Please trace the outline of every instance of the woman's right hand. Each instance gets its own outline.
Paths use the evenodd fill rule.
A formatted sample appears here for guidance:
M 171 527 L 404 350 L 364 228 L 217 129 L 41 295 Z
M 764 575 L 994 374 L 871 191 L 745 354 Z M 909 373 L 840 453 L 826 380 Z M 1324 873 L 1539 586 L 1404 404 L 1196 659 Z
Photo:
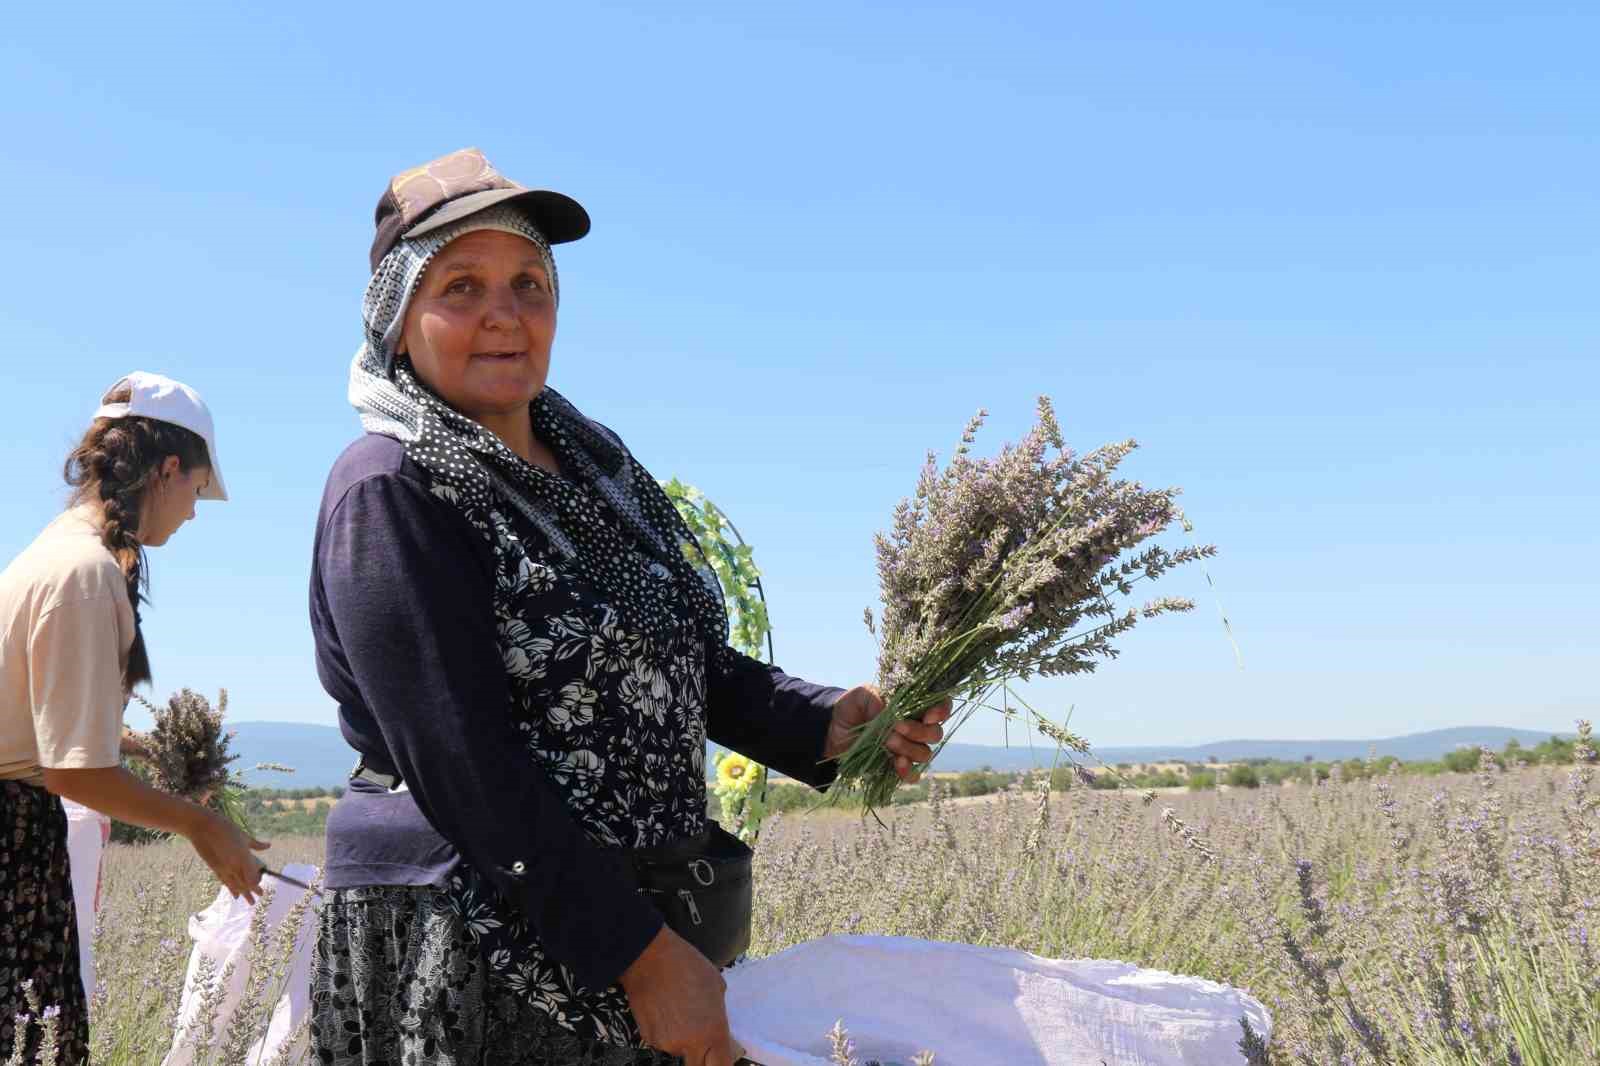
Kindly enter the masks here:
M 220 814 L 203 808 L 193 831 L 187 834 L 197 853 L 234 897 L 243 897 L 253 905 L 256 900 L 264 867 L 254 852 L 268 849 L 271 844 L 254 839 Z
M 687 1066 L 733 1066 L 743 1053 L 731 1036 L 725 1003 L 726 984 L 716 967 L 691 945 L 665 925 L 620 979 L 646 1045 L 683 1058 Z

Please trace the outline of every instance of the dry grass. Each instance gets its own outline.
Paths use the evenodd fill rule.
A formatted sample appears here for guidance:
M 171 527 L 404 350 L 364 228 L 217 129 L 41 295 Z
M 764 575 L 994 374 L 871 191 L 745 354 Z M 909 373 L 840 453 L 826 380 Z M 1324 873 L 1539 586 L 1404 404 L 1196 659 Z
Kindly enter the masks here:
M 193 946 L 188 930 L 188 917 L 212 904 L 220 886 L 186 842 L 170 841 L 144 845 L 112 845 L 106 853 L 96 944 L 97 990 L 91 1001 L 92 1058 L 95 1066 L 144 1066 L 160 1062 L 170 1048 L 188 960 Z M 322 838 L 280 838 L 264 856 L 275 869 L 292 862 L 322 863 L 324 850 Z M 264 1025 L 243 1025 L 238 1033 L 221 1033 L 214 1057 L 197 1062 L 232 1062 L 219 1054 L 225 1042 L 244 1047 L 260 1035 Z
M 1251 990 L 1275 1013 L 1271 1063 L 1418 1066 L 1589 1066 L 1600 1061 L 1600 965 L 1590 939 L 1600 901 L 1600 828 L 1595 794 L 1582 767 L 1570 773 L 1536 770 L 1436 778 L 1398 777 L 1297 788 L 1182 794 L 1145 806 L 1134 793 L 1078 790 L 1040 802 L 1037 791 L 1013 790 L 988 803 L 956 807 L 946 801 L 881 811 L 886 827 L 836 810 L 778 817 L 764 830 L 757 856 L 756 954 L 833 932 L 874 932 L 1016 947 L 1051 957 L 1107 957 L 1218 980 Z M 213 901 L 217 885 L 185 845 L 113 846 L 108 853 L 98 961 L 104 985 L 94 1004 L 96 1066 L 157 1063 L 167 1047 L 188 953 L 187 918 Z M 271 860 L 320 862 L 321 840 L 276 840 Z
M 1081 790 L 1040 803 L 1036 793 L 1013 792 L 991 803 L 958 808 L 946 802 L 883 812 L 885 824 L 786 819 L 768 828 L 758 852 L 757 952 L 764 953 L 832 932 L 888 933 L 1021 948 L 1049 957 L 1117 958 L 1234 984 L 1258 995 L 1275 1014 L 1271 1063 L 1417 1066 L 1589 1066 L 1600 1061 L 1600 964 L 1590 943 L 1600 881 L 1600 832 L 1593 793 L 1581 769 L 1570 774 L 1542 770 L 1326 784 L 1312 788 L 1185 793 L 1146 807 L 1134 793 Z

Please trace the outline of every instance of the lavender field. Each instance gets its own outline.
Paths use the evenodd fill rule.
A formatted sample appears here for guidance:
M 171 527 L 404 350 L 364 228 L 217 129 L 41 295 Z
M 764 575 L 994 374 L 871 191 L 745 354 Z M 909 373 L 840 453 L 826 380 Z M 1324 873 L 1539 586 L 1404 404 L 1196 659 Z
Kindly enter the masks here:
M 1600 971 L 1591 937 L 1600 901 L 1600 806 L 1591 767 L 1496 770 L 1487 759 L 1479 775 L 1397 776 L 1296 787 L 1161 796 L 1147 805 L 1136 792 L 1014 790 L 986 802 L 958 806 L 943 799 L 884 812 L 884 826 L 835 811 L 778 817 L 764 830 L 758 852 L 756 955 L 835 931 L 886 933 L 1018 947 L 1051 957 L 1110 957 L 1236 984 L 1258 995 L 1275 1015 L 1270 1047 L 1241 1052 L 1240 1062 L 1569 1066 L 1600 1062 Z M 103 988 L 95 1003 L 96 1063 L 158 1063 L 168 1044 L 188 950 L 186 916 L 209 903 L 216 889 L 186 848 L 114 846 L 108 857 L 99 954 Z M 222 1031 L 202 1062 L 234 1063 L 253 1035 Z M 274 861 L 317 860 L 319 840 L 279 840 Z

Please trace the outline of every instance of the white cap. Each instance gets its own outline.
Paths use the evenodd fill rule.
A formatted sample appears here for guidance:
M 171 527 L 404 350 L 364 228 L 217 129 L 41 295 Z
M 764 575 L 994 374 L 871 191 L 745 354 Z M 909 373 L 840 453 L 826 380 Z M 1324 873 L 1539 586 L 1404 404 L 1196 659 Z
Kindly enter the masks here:
M 199 394 L 187 385 L 165 376 L 136 370 L 121 379 L 108 391 L 115 391 L 125 386 L 131 389 L 132 394 L 128 402 L 103 404 L 94 414 L 94 418 L 144 417 L 180 426 L 202 437 L 207 447 L 211 476 L 209 483 L 200 494 L 201 499 L 228 500 L 219 464 L 212 416 Z

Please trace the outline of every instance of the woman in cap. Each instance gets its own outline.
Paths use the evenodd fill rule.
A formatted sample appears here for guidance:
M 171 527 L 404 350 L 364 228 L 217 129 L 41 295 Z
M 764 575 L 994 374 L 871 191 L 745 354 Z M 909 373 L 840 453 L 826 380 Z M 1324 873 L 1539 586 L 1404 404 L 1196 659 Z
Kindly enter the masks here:
M 706 818 L 704 747 L 707 737 L 819 787 L 831 780 L 830 760 L 883 704 L 868 688 L 836 689 L 793 678 L 729 649 L 721 592 L 668 498 L 618 438 L 546 384 L 559 290 L 550 245 L 584 236 L 589 217 L 573 199 L 512 184 L 470 148 L 396 176 L 380 198 L 364 308 L 365 342 L 351 369 L 350 395 L 367 432 L 336 461 L 323 499 L 314 549 L 311 613 L 320 674 L 361 762 L 328 823 L 327 891 L 313 963 L 312 1046 L 320 1063 L 622 1064 L 687 1061 L 695 1066 L 731 1066 L 735 1058 L 719 972 L 749 939 L 749 869 Z M 948 705 L 902 726 L 887 745 L 904 777 L 929 758 Z
M 67 848 L 68 828 L 62 797 L 128 823 L 183 834 L 231 893 L 254 899 L 262 868 L 251 850 L 264 848 L 215 812 L 151 788 L 119 766 L 127 693 L 152 676 L 138 611 L 148 583 L 144 549 L 164 545 L 193 514 L 196 499 L 227 499 L 217 462 L 211 416 L 194 390 L 162 376 L 137 371 L 113 385 L 64 467 L 71 505 L 0 573 L 0 1060 L 32 1062 L 42 1033 L 39 1017 L 29 1019 L 28 991 L 56 1018 L 62 1065 L 87 1063 L 88 1017 L 80 973 L 79 937 L 90 935 L 77 924 Z

